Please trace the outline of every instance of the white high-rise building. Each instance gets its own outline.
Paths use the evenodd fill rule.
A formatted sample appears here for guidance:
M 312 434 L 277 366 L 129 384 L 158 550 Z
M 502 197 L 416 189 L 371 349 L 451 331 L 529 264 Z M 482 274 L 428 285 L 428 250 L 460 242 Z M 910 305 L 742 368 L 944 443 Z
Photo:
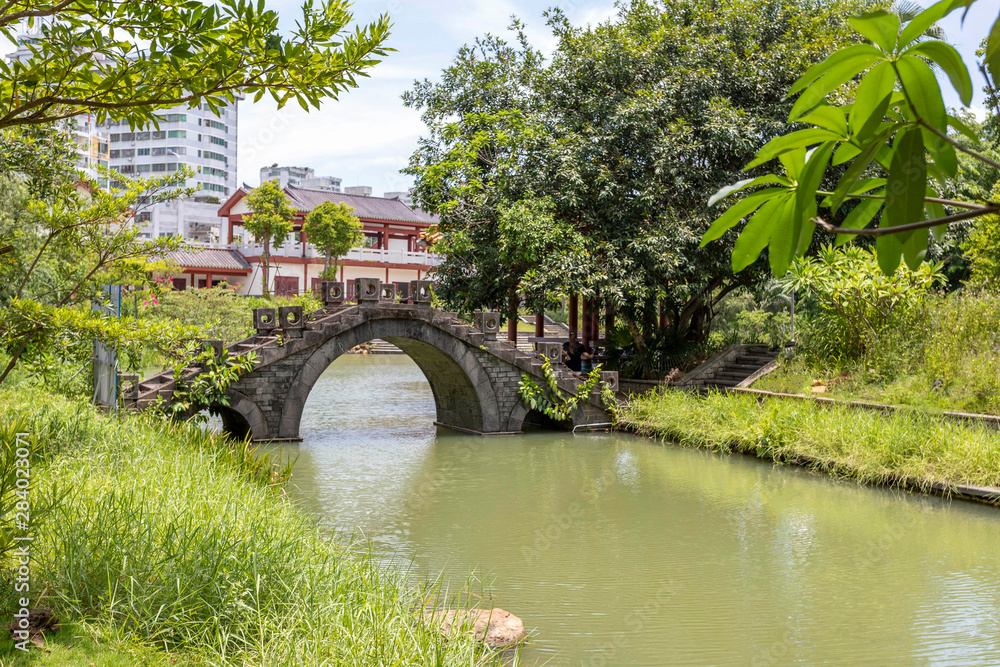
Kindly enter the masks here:
M 265 167 L 260 169 L 260 182 L 276 181 L 283 190 L 290 185 L 300 188 L 330 192 L 341 192 L 342 178 L 327 176 L 316 177 L 313 169 L 301 167 L 272 165 L 271 167 Z
M 193 199 L 158 205 L 140 215 L 136 222 L 143 224 L 143 235 L 149 237 L 179 236 L 205 241 L 218 240 L 217 210 L 220 204 L 236 190 L 238 123 L 237 103 L 226 107 L 217 115 L 202 104 L 195 108 L 179 107 L 158 113 L 161 119 L 158 129 L 154 127 L 132 130 L 125 121 L 105 123 L 109 132 L 111 169 L 132 178 L 146 178 L 165 175 L 186 166 L 196 173 L 186 181 L 186 187 L 197 188 Z
M 91 114 L 82 114 L 59 122 L 58 124 L 74 141 L 78 157 L 77 165 L 86 175 L 101 187 L 107 187 L 107 180 L 97 171 L 99 165 L 105 168 L 109 166 L 109 134 L 106 129 L 99 126 Z M 28 60 L 32 54 L 29 45 L 38 44 L 42 37 L 41 24 L 32 31 L 19 35 L 17 39 L 17 49 L 6 57 L 11 60 Z

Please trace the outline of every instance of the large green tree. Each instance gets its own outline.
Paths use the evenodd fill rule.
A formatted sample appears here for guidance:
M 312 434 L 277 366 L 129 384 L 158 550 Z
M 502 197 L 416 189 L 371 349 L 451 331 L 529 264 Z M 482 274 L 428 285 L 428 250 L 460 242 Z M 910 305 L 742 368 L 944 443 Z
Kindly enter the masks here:
M 305 0 L 295 31 L 285 36 L 278 31 L 278 13 L 250 0 L 159 0 L 155 2 L 88 0 L 12 0 L 0 6 L 0 32 L 13 44 L 26 27 L 36 33 L 24 43 L 25 57 L 9 61 L 0 59 L 0 127 L 46 123 L 91 111 L 100 123 L 106 117 L 124 117 L 138 126 L 155 120 L 157 109 L 202 103 L 215 111 L 244 93 L 258 99 L 268 94 L 281 105 L 295 99 L 303 108 L 316 107 L 352 86 L 388 50 L 382 47 L 390 29 L 387 15 L 369 25 L 349 30 L 352 17 L 345 0 Z
M 706 333 L 713 305 L 731 290 L 758 282 L 764 265 L 737 275 L 728 264 L 729 247 L 698 248 L 710 220 L 703 194 L 733 180 L 761 142 L 788 131 L 786 91 L 804 71 L 852 38 L 844 16 L 862 3 L 845 1 L 683 0 L 668 3 L 636 0 L 622 5 L 616 18 L 592 27 L 575 27 L 556 9 L 546 15 L 558 42 L 551 60 L 545 63 L 520 31 L 515 45 L 490 37 L 462 50 L 438 83 L 419 82 L 404 100 L 422 111 L 429 131 L 411 160 L 410 172 L 416 175 L 417 195 L 423 205 L 441 215 L 441 236 L 467 235 L 466 253 L 450 252 L 438 271 L 442 295 L 458 307 L 463 301 L 499 303 L 512 286 L 536 296 L 568 291 L 611 304 L 629 326 L 638 347 L 658 333 L 660 307 L 666 309 L 673 338 L 698 339 Z M 535 197 L 549 197 L 554 219 L 568 224 L 581 240 L 582 252 L 570 248 L 548 259 L 548 271 L 530 271 L 519 265 L 500 265 L 495 256 L 501 240 L 500 213 L 514 202 Z

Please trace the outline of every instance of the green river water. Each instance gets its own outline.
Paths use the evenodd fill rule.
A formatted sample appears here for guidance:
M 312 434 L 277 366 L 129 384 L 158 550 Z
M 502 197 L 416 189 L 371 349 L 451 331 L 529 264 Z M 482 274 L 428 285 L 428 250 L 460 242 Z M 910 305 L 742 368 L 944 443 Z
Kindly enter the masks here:
M 302 421 L 303 443 L 287 448 L 297 459 L 292 482 L 297 500 L 339 530 L 361 529 L 385 558 L 410 564 L 421 577 L 442 574 L 452 587 L 461 588 L 472 571 L 494 604 L 523 618 L 532 635 L 521 656 L 522 664 L 585 665 L 1000 665 L 1000 509 L 858 486 L 740 456 L 723 456 L 625 435 L 579 435 L 551 432 L 485 438 L 460 435 L 434 428 L 434 398 L 419 369 L 405 356 L 342 356 L 320 379 L 309 398 Z

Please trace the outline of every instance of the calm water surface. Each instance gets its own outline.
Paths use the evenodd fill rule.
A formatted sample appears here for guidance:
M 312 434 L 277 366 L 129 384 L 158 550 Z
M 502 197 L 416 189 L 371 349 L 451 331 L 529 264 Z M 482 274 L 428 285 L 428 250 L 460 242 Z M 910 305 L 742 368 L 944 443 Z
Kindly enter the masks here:
M 466 437 L 434 428 L 434 399 L 418 367 L 401 356 L 342 356 L 317 383 L 305 411 L 293 482 L 298 500 L 340 530 L 362 529 L 386 557 L 412 561 L 423 576 L 443 575 L 457 588 L 474 571 L 497 605 L 522 617 L 534 636 L 522 656 L 527 664 L 586 665 L 862 665 L 1000 665 L 1000 510 L 856 486 L 738 456 L 726 457 L 622 435 L 575 436 L 550 432 L 491 438 Z

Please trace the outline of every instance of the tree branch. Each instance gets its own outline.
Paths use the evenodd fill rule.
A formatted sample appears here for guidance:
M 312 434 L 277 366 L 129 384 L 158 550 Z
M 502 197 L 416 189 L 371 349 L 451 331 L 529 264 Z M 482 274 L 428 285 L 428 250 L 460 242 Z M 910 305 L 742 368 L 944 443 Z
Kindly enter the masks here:
M 1000 205 L 990 205 L 950 216 L 890 227 L 884 227 L 867 229 L 852 229 L 837 227 L 817 216 L 811 220 L 828 232 L 839 234 L 871 236 L 883 236 L 930 228 L 988 215 L 1000 213 Z

